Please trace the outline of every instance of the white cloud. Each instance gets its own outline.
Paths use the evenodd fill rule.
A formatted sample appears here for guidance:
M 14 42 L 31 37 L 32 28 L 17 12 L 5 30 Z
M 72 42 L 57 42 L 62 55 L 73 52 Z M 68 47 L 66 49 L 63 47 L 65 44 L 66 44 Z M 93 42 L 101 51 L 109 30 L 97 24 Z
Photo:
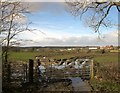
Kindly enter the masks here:
M 118 45 L 118 31 L 113 31 L 104 35 L 104 39 L 103 39 L 107 44 L 111 44 Z
M 15 15 L 14 20 L 15 22 L 19 23 L 23 23 L 23 24 L 27 22 L 27 18 L 24 14 L 20 13 L 16 13 L 18 14 L 13 14 Z
M 63 35 L 59 33 L 52 33 L 45 31 L 46 33 L 46 35 L 41 34 L 39 31 L 35 31 L 36 34 L 26 32 L 26 34 L 24 32 L 23 36 L 24 34 L 26 38 L 26 35 L 27 35 L 28 38 L 25 39 L 30 39 L 34 41 L 25 42 L 25 44 L 23 45 L 28 46 L 82 46 L 97 45 L 118 45 L 118 35 L 117 31 L 113 31 L 104 35 L 104 38 L 98 39 L 97 35 L 92 35 L 94 34 L 89 35 L 85 35 L 75 36 L 75 35 L 73 36 L 68 33 L 68 35 L 66 34 L 67 35 Z

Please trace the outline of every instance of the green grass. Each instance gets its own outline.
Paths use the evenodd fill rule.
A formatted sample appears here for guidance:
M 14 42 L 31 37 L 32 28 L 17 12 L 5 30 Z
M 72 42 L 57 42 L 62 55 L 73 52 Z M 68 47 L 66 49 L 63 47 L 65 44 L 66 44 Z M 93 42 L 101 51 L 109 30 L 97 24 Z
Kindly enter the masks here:
M 48 58 L 58 59 L 69 58 L 75 56 L 89 56 L 94 54 L 92 53 L 88 53 L 90 54 L 85 53 L 87 54 L 83 53 L 78 53 L 70 52 L 72 53 L 66 52 L 62 52 L 64 53 L 58 52 L 51 52 L 47 51 L 49 52 L 45 51 L 47 52 L 10 52 L 9 55 L 9 60 L 16 61 L 28 61 L 30 59 L 35 59 L 35 56 L 41 55 L 46 56 L 50 57 Z M 104 53 L 106 54 L 95 53 L 94 56 L 94 61 L 96 62 L 103 63 L 114 62 L 118 62 L 118 54 L 116 53 Z
M 94 87 L 94 91 L 98 91 L 97 90 L 101 92 L 102 91 L 107 92 L 110 93 L 108 92 L 113 93 L 111 92 L 115 93 L 113 92 L 120 93 L 120 84 L 114 82 L 108 81 L 94 81 L 96 80 L 92 81 L 92 83 Z
M 9 55 L 9 60 L 16 61 L 28 61 L 30 59 L 35 59 L 35 56 L 40 56 L 38 55 L 46 56 L 50 58 L 57 59 L 69 58 L 73 56 L 73 54 L 69 54 L 63 55 L 62 53 L 58 54 L 59 53 L 55 53 L 51 52 L 53 53 L 49 52 L 10 52 Z
M 105 54 L 101 55 L 103 54 L 100 55 L 96 55 L 94 58 L 94 60 L 100 63 L 104 63 L 108 62 L 106 63 L 111 62 L 118 62 L 118 54 L 116 53 L 109 53 Z
M 30 59 L 35 59 L 35 55 L 36 56 L 41 54 L 38 52 L 10 52 L 9 55 L 9 60 L 16 61 L 28 61 Z

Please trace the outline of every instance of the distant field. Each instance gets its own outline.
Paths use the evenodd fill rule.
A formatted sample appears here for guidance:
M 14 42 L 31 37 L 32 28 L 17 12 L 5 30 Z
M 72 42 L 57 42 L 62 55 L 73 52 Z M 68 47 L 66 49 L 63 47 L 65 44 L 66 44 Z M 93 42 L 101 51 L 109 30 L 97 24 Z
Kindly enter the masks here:
M 82 57 L 86 56 L 90 56 L 93 55 L 94 56 L 94 60 L 98 62 L 104 63 L 109 62 L 118 62 L 118 53 L 107 53 L 103 54 L 99 53 L 93 53 L 95 54 L 91 53 L 82 53 L 68 52 L 64 52 L 66 53 L 62 52 L 58 53 L 54 52 L 10 52 L 9 55 L 9 60 L 15 61 L 19 61 L 17 60 L 22 61 L 28 61 L 28 59 L 35 59 L 35 56 L 41 55 L 46 56 L 50 57 L 48 58 L 60 59 L 65 58 L 69 58 L 73 56 L 84 56 Z
M 95 55 L 94 60 L 98 62 L 105 62 L 103 63 L 108 62 L 118 62 L 118 53 L 107 53 L 105 54 Z
M 10 52 L 9 55 L 9 60 L 16 61 L 28 61 L 28 59 L 35 59 L 35 56 L 41 54 L 38 52 Z
M 19 60 L 24 61 L 28 61 L 30 59 L 35 59 L 35 56 L 40 56 L 38 55 L 46 56 L 50 58 L 56 59 L 69 58 L 75 55 L 72 53 L 61 53 L 47 52 L 42 53 L 40 52 L 10 52 L 9 55 L 9 60 L 16 61 L 21 61 Z

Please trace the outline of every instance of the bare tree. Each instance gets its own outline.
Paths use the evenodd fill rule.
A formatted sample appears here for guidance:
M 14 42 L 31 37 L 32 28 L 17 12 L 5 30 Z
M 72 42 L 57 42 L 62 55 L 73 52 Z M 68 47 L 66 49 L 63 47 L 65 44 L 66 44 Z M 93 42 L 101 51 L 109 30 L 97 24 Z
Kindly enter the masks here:
M 9 61 L 8 60 L 8 55 L 9 47 L 11 42 L 13 43 L 12 39 L 18 34 L 24 31 L 30 30 L 28 28 L 28 23 L 26 22 L 27 20 L 26 16 L 23 14 L 28 13 L 30 12 L 26 9 L 29 7 L 25 6 L 25 8 L 21 2 L 1 2 L 0 0 L 0 29 L 1 41 L 0 39 L 1 45 L 4 44 L 5 48 L 2 54 L 4 59 L 5 59 L 5 62 Z
M 112 2 L 109 0 L 110 1 L 104 0 L 104 1 L 106 1 L 104 2 L 99 2 L 100 0 L 99 1 L 97 0 L 66 0 L 66 3 L 68 7 L 67 6 L 69 13 L 70 11 L 72 15 L 76 16 L 80 16 L 81 19 L 85 13 L 86 14 L 89 13 L 89 15 L 87 15 L 86 19 L 87 19 L 85 23 L 90 27 L 91 27 L 95 30 L 94 31 L 99 33 L 100 29 L 101 26 L 108 27 L 112 25 L 111 20 L 109 20 L 108 15 L 112 7 L 117 7 L 115 8 L 119 11 L 117 12 L 120 12 L 120 2 Z M 103 0 L 102 0 L 100 1 L 103 1 Z

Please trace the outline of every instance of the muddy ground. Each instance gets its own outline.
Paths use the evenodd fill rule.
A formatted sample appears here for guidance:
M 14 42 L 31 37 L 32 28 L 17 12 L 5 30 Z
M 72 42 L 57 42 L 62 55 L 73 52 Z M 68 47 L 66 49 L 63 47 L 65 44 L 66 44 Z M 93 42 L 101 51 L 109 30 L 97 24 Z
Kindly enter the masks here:
M 48 82 L 45 81 L 41 82 L 37 82 L 31 83 L 25 82 L 21 84 L 20 83 L 16 84 L 18 83 L 12 84 L 13 83 L 9 84 L 11 83 L 5 85 L 4 87 L 3 85 L 3 93 L 37 93 L 46 92 L 44 93 L 49 92 L 57 92 L 62 93 L 67 91 L 68 92 L 72 92 L 73 90 L 73 88 L 71 84 L 71 80 L 67 79 L 51 79 L 53 80 L 49 80 Z

